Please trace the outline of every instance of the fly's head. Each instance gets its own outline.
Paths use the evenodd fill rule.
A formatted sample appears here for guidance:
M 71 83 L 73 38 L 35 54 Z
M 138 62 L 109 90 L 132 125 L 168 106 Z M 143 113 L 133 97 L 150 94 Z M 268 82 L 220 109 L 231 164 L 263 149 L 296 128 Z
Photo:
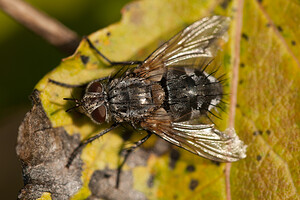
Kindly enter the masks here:
M 110 120 L 110 114 L 108 108 L 108 101 L 106 89 L 106 85 L 99 81 L 93 81 L 88 84 L 88 85 L 85 90 L 85 92 L 83 96 L 80 100 L 76 99 L 73 99 L 65 98 L 65 100 L 70 100 L 75 101 L 76 105 L 72 108 L 71 109 L 75 108 L 79 108 L 79 111 L 85 114 L 94 122 L 98 124 L 101 124 L 105 122 L 109 122 Z M 67 112 L 70 110 L 68 108 Z
M 90 83 L 89 83 L 87 87 L 86 88 L 85 93 L 82 99 L 81 100 L 81 109 L 85 114 L 91 118 L 91 120 L 98 124 L 102 124 L 104 122 L 109 122 L 110 116 L 109 118 L 108 107 L 107 96 L 106 89 L 106 85 L 98 81 L 94 81 Z

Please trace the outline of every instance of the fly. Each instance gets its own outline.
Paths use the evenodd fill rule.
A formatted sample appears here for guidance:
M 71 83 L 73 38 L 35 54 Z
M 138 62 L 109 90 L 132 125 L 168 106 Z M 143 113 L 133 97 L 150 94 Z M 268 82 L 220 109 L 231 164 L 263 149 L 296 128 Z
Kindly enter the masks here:
M 133 65 L 134 67 L 122 70 L 112 76 L 94 80 L 85 85 L 85 91 L 82 99 L 66 98 L 64 100 L 75 101 L 75 107 L 70 109 L 78 108 L 96 124 L 113 123 L 110 128 L 80 143 L 71 155 L 67 164 L 68 168 L 77 154 L 84 146 L 117 127 L 122 123 L 129 123 L 134 127 L 138 127 L 147 131 L 148 135 L 126 150 L 123 165 L 131 152 L 145 142 L 150 136 L 154 134 L 171 143 L 202 157 L 219 162 L 234 162 L 246 157 L 246 146 L 238 137 L 233 129 L 229 129 L 224 132 L 217 130 L 213 124 L 202 124 L 196 121 L 201 117 L 206 116 L 222 102 L 223 92 L 222 83 L 212 75 L 204 71 L 214 58 L 219 48 L 219 42 L 223 40 L 229 25 L 229 18 L 220 16 L 213 16 L 204 18 L 188 26 L 157 49 L 143 61 L 112 62 L 97 49 L 87 37 L 86 40 L 91 48 L 111 65 Z M 72 88 L 81 86 L 49 80 L 51 82 L 60 86 Z

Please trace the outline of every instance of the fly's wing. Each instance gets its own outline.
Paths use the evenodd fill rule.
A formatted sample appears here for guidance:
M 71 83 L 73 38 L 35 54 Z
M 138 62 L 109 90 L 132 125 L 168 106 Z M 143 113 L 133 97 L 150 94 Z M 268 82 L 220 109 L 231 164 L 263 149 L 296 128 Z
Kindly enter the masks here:
M 233 129 L 228 129 L 224 132 L 215 129 L 213 124 L 207 125 L 194 125 L 186 123 L 175 123 L 171 121 L 166 112 L 162 107 L 156 111 L 153 115 L 149 117 L 141 124 L 144 129 L 148 130 L 153 132 L 165 140 L 189 151 L 200 156 L 216 161 L 221 162 L 232 162 L 237 161 L 246 157 L 246 146 L 238 137 Z
M 222 41 L 226 40 L 225 34 L 227 31 L 229 24 L 229 18 L 221 16 L 214 16 L 210 17 L 207 17 L 197 21 L 180 32 L 153 52 L 143 63 L 141 66 L 137 67 L 134 71 L 139 77 L 147 78 L 154 81 L 159 81 L 162 77 L 162 75 L 165 71 L 166 67 L 183 66 L 199 67 L 207 65 L 216 55 L 217 51 L 219 48 Z
M 139 77 L 152 81 L 160 81 L 167 69 L 167 68 L 179 66 L 190 67 L 200 67 L 208 65 L 215 56 L 220 46 L 220 42 L 224 40 L 229 24 L 229 18 L 220 16 L 213 16 L 204 18 L 192 24 L 176 35 L 156 50 L 146 59 L 142 65 L 134 69 L 134 73 Z M 215 129 L 213 125 L 194 125 L 187 123 L 174 123 L 163 107 L 149 114 L 140 125 L 145 129 L 153 132 L 165 140 L 200 156 L 213 160 L 221 162 L 233 162 L 246 157 L 246 146 L 239 139 L 234 130 L 227 130 L 228 134 Z M 159 93 L 159 91 L 154 91 L 154 93 Z

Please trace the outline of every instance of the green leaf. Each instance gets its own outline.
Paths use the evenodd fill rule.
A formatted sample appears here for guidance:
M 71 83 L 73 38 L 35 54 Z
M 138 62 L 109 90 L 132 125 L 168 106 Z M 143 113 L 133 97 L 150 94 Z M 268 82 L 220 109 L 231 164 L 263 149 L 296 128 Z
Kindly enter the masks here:
M 248 144 L 247 158 L 232 164 L 230 178 L 230 194 L 226 183 L 225 168 L 230 169 L 224 164 L 217 164 L 177 148 L 180 156 L 172 168 L 169 164 L 173 162 L 169 152 L 160 156 L 152 154 L 149 158 L 146 166 L 130 167 L 126 165 L 124 171 L 132 170 L 134 189 L 143 193 L 149 199 L 225 199 L 231 195 L 233 199 L 298 199 L 299 186 L 299 124 L 299 87 L 300 83 L 299 52 L 299 29 L 296 23 L 299 18 L 299 5 L 293 1 L 281 1 L 273 2 L 265 0 L 261 3 L 257 1 L 245 1 L 242 7 L 237 6 L 243 1 L 225 1 L 173 0 L 143 0 L 128 4 L 122 11 L 123 16 L 120 22 L 98 31 L 90 35 L 90 39 L 101 52 L 113 61 L 143 60 L 164 41 L 189 24 L 205 16 L 216 14 L 224 15 L 233 17 L 229 40 L 224 51 L 224 71 L 233 76 L 231 72 L 239 66 L 239 80 L 231 83 L 233 87 L 238 82 L 238 92 L 230 91 L 231 95 L 237 95 L 237 106 L 236 113 L 223 114 L 224 121 L 216 121 L 224 130 L 231 122 L 229 116 L 235 115 L 235 126 L 238 136 Z M 48 78 L 70 84 L 77 84 L 86 83 L 97 78 L 107 76 L 115 70 L 89 48 L 86 42 L 82 41 L 75 54 L 68 58 L 64 59 L 60 65 L 41 80 L 36 87 L 41 93 L 41 100 L 45 110 L 54 127 L 64 127 L 69 134 L 80 133 L 82 140 L 98 132 L 106 127 L 96 125 L 83 115 L 76 113 L 67 113 L 64 111 L 72 105 L 62 100 L 72 95 L 79 95 L 79 91 L 60 87 L 48 82 Z M 119 133 L 115 131 L 85 147 L 81 155 L 84 165 L 82 175 L 83 186 L 72 199 L 86 199 L 91 193 L 88 185 L 92 175 L 96 170 L 117 168 L 120 160 L 118 153 L 124 145 Z M 243 16 L 242 35 L 238 34 L 240 29 L 236 20 Z M 240 57 L 240 66 L 234 62 Z M 152 186 L 147 182 L 152 179 Z
M 240 61 L 238 93 L 238 105 L 235 124 L 236 130 L 248 145 L 248 158 L 233 165 L 231 177 L 231 188 L 233 199 L 299 199 L 300 179 L 300 158 L 299 154 L 300 140 L 299 133 L 300 117 L 299 113 L 300 91 L 299 36 L 300 36 L 298 20 L 300 20 L 300 5 L 292 1 L 271 1 L 265 0 L 261 2 L 257 1 L 245 1 L 244 6 Z

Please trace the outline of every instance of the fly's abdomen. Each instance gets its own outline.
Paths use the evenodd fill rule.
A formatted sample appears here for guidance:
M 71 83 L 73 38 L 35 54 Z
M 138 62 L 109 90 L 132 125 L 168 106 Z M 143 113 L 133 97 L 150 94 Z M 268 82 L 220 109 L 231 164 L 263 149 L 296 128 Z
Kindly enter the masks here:
M 168 70 L 165 74 L 161 81 L 162 86 L 164 89 L 165 95 L 164 108 L 173 119 L 173 120 L 178 122 L 183 121 L 187 121 L 198 117 L 205 114 L 219 103 L 222 97 L 223 92 L 221 83 L 215 78 L 211 76 L 204 72 L 195 69 L 189 68 L 179 67 L 175 67 Z

